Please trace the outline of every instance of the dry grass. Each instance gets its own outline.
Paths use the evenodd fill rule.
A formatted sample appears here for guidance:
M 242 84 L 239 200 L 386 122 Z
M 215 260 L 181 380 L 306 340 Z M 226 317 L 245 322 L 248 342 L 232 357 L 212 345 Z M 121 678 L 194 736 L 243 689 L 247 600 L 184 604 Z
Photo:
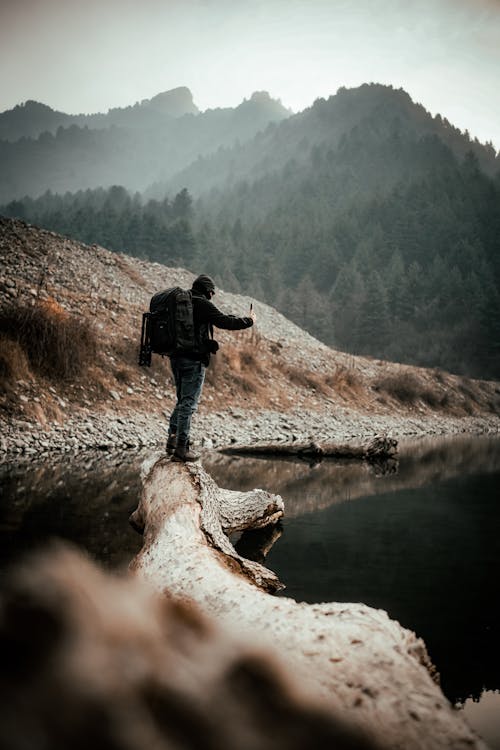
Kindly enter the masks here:
M 478 382 L 462 376 L 456 386 L 456 394 L 461 400 L 468 414 L 472 414 L 479 409 L 496 414 L 500 414 L 500 391 L 496 390 L 494 385 L 490 383 Z
M 46 425 L 48 420 L 59 420 L 61 412 L 56 403 L 52 400 L 42 406 L 29 396 L 22 402 L 21 395 L 32 394 L 32 388 L 36 382 L 29 364 L 26 354 L 20 344 L 0 333 L 0 410 L 6 414 L 12 414 L 19 413 L 20 408 L 25 418 L 32 419 L 42 426 Z
M 440 370 L 434 370 L 422 375 L 408 371 L 402 371 L 395 374 L 385 374 L 373 382 L 372 387 L 382 395 L 392 398 L 407 406 L 413 406 L 417 404 L 424 404 L 432 409 L 445 411 L 451 414 L 460 415 L 472 415 L 482 412 L 500 414 L 500 399 L 488 384 L 468 379 L 464 377 L 460 378 L 447 374 Z
M 256 353 L 253 345 L 246 343 L 236 345 L 226 345 L 222 351 L 212 358 L 212 362 L 218 364 L 223 360 L 225 366 L 233 372 L 240 373 L 252 373 L 259 374 L 263 371 L 260 360 Z M 218 356 L 222 353 L 222 357 Z
M 86 321 L 69 314 L 53 300 L 47 300 L 32 306 L 15 303 L 3 308 L 0 312 L 0 334 L 17 346 L 11 347 L 10 354 L 12 360 L 8 366 L 13 372 L 24 366 L 20 357 L 24 357 L 29 363 L 31 369 L 36 373 L 58 381 L 65 381 L 75 379 L 95 360 L 97 352 L 97 340 L 93 327 Z
M 206 372 L 206 380 L 208 385 L 218 389 L 224 384 L 233 389 L 247 395 L 260 393 L 263 389 L 263 368 L 253 344 L 241 343 L 234 345 L 226 345 L 216 355 L 211 357 L 210 366 Z
M 19 342 L 13 340 L 3 334 L 0 334 L 0 387 L 5 388 L 11 383 L 20 380 L 31 381 L 32 375 L 28 360 L 24 351 Z
M 338 366 L 326 374 L 320 374 L 292 366 L 287 366 L 282 370 L 289 381 L 300 388 L 313 391 L 318 394 L 328 397 L 335 395 L 339 395 L 345 398 L 350 398 L 360 394 L 363 389 L 363 384 L 361 378 L 352 368 L 348 368 L 344 366 Z
M 323 395 L 330 395 L 332 387 L 326 383 L 326 378 L 309 371 L 290 365 L 286 365 L 283 369 L 283 373 L 288 380 L 294 385 L 305 389 L 312 390 Z
M 18 403 L 17 386 L 16 388 L 17 381 L 31 381 L 32 375 L 26 355 L 19 343 L 9 338 L 0 333 L 0 407 L 8 411 L 15 407 Z
M 338 394 L 347 398 L 358 395 L 364 390 L 364 386 L 361 377 L 355 369 L 341 365 L 338 365 L 333 372 L 325 376 L 324 381 L 326 385 Z
M 393 398 L 403 404 L 410 406 L 422 402 L 432 408 L 446 408 L 449 404 L 449 396 L 438 384 L 432 385 L 423 381 L 414 373 L 408 371 L 404 371 L 393 374 L 387 374 L 380 377 L 373 382 L 372 386 L 374 390 Z

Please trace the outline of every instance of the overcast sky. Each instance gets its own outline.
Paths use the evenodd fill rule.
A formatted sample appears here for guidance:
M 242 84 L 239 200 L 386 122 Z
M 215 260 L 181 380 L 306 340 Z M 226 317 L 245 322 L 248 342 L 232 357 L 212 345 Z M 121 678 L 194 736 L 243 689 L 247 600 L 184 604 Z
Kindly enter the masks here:
M 434 114 L 439 112 L 457 126 L 500 149 L 500 0 L 84 0 L 0 0 L 0 112 L 30 98 L 70 113 L 105 111 L 111 107 L 127 105 L 181 85 L 189 86 L 200 109 L 236 105 L 256 90 L 266 90 L 296 112 L 312 104 L 316 97 L 333 95 L 340 85 L 350 87 L 373 81 L 401 87 Z

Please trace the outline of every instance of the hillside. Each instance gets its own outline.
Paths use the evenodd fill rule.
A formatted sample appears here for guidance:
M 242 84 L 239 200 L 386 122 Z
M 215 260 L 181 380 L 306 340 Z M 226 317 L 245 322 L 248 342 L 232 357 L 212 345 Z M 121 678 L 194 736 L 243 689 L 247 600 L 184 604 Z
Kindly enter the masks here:
M 198 162 L 178 178 L 195 196 L 193 226 L 197 247 L 195 258 L 206 258 L 209 270 L 220 275 L 222 282 L 277 306 L 280 311 L 326 343 L 359 354 L 367 354 L 424 366 L 436 366 L 476 377 L 500 378 L 500 202 L 499 161 L 491 147 L 478 144 L 439 117 L 434 118 L 404 92 L 374 85 L 341 92 L 261 134 L 250 143 Z
M 346 351 L 428 367 L 437 367 L 473 377 L 500 379 L 500 180 L 492 175 L 499 165 L 493 149 L 471 140 L 440 117 L 433 117 L 404 92 L 387 86 L 366 85 L 317 102 L 309 109 L 267 128 L 250 141 L 197 160 L 174 181 L 180 192 L 166 197 L 160 184 L 140 197 L 117 187 L 12 202 L 0 209 L 7 216 L 18 217 L 88 243 L 96 243 L 143 258 L 194 269 L 202 265 L 227 290 L 245 293 L 268 303 L 327 344 Z
M 405 175 L 405 142 L 416 142 L 423 138 L 438 138 L 457 158 L 463 158 L 468 151 L 472 151 L 485 173 L 494 174 L 500 169 L 500 160 L 491 144 L 482 144 L 457 128 L 439 114 L 434 117 L 403 90 L 380 84 L 365 84 L 353 89 L 342 88 L 327 99 L 319 99 L 310 107 L 280 123 L 273 124 L 247 143 L 237 144 L 218 153 L 201 158 L 178 174 L 162 187 L 172 190 L 187 187 L 196 197 L 213 188 L 223 189 L 242 180 L 254 182 L 279 172 L 288 165 L 294 170 L 315 160 L 318 167 L 331 150 L 361 150 L 361 154 L 370 149 L 377 151 L 382 144 L 387 144 L 383 154 L 374 153 L 369 172 L 365 171 L 357 186 L 361 190 L 372 187 L 373 181 L 390 185 Z
M 32 453 L 56 448 L 62 451 L 91 445 L 104 447 L 149 444 L 161 441 L 174 396 L 167 362 L 156 361 L 151 369 L 143 370 L 136 364 L 141 315 L 154 291 L 176 284 L 188 286 L 194 275 L 182 269 L 167 267 L 78 243 L 15 220 L 0 219 L 1 300 L 0 353 L 2 451 Z M 235 334 L 217 331 L 221 349 L 210 366 L 200 412 L 196 419 L 196 437 L 209 445 L 267 437 L 371 435 L 383 429 L 398 434 L 475 430 L 498 431 L 500 424 L 500 389 L 497 383 L 474 381 L 437 371 L 402 366 L 368 358 L 350 356 L 323 345 L 268 306 L 253 299 L 257 315 L 256 329 Z M 215 300 L 222 309 L 242 315 L 249 308 L 250 298 L 219 291 Z M 54 357 L 54 328 L 80 331 L 68 341 L 63 361 Z M 22 333 L 12 325 L 13 310 L 26 309 L 31 326 L 42 319 L 45 328 Z M 46 335 L 42 358 L 36 359 L 36 339 Z M 67 361 L 72 351 L 76 362 Z
M 131 107 L 111 110 L 106 114 L 72 116 L 56 112 L 35 101 L 0 114 L 0 161 L 2 168 L 0 187 L 0 201 L 5 202 L 25 196 L 38 196 L 46 191 L 61 192 L 119 184 L 133 191 L 143 190 L 154 182 L 165 180 L 200 157 L 241 140 L 245 142 L 270 123 L 288 117 L 290 112 L 265 92 L 256 92 L 237 107 L 210 110 L 199 112 L 188 89 L 181 88 L 161 94 Z

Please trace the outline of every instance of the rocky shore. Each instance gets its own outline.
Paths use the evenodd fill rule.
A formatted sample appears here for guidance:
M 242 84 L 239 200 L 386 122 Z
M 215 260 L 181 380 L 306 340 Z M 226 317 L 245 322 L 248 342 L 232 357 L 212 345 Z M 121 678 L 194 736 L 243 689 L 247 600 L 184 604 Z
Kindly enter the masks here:
M 496 416 L 473 416 L 456 418 L 438 415 L 409 417 L 380 415 L 363 415 L 348 409 L 339 409 L 331 414 L 312 412 L 292 411 L 285 413 L 267 410 L 257 412 L 231 408 L 226 412 L 201 413 L 193 419 L 193 441 L 199 448 L 216 449 L 232 443 L 256 442 L 260 440 L 276 441 L 305 440 L 364 440 L 374 435 L 384 433 L 396 438 L 461 434 L 500 434 L 500 418 Z M 142 413 L 132 413 L 128 415 L 110 413 L 93 415 L 75 413 L 62 424 L 56 423 L 42 429 L 38 424 L 21 419 L 14 419 L 2 423 L 0 442 L 0 461 L 15 460 L 20 457 L 39 457 L 55 453 L 71 453 L 96 449 L 106 451 L 147 447 L 161 448 L 166 438 L 167 421 L 166 412 L 164 418 L 152 417 Z
M 28 310 L 37 305 L 55 320 L 80 319 L 94 332 L 97 352 L 72 380 L 38 371 L 30 361 L 30 352 L 12 340 L 12 331 L 0 337 L 0 461 L 96 449 L 104 451 L 163 446 L 168 418 L 174 404 L 174 388 L 168 363 L 156 357 L 150 370 L 136 365 L 141 316 L 153 291 L 175 285 L 188 287 L 194 278 L 191 272 L 114 253 L 95 245 L 88 246 L 18 221 L 0 218 L 0 310 L 16 304 Z M 500 383 L 475 380 L 431 368 L 414 367 L 345 353 L 327 347 L 268 305 L 249 298 L 217 290 L 217 304 L 225 311 L 243 315 L 252 303 L 257 315 L 257 325 L 248 332 L 216 332 L 222 348 L 208 369 L 199 413 L 194 416 L 192 437 L 198 447 L 211 449 L 234 443 L 288 440 L 364 440 L 383 432 L 394 438 L 454 434 L 500 434 Z

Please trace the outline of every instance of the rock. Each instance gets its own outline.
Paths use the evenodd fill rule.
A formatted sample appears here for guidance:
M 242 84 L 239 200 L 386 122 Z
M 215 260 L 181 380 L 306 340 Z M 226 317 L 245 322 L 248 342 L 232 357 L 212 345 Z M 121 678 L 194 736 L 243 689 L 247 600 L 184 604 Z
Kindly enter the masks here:
M 120 396 L 117 392 L 116 390 L 110 390 L 110 394 L 113 399 L 117 401 L 120 401 Z

